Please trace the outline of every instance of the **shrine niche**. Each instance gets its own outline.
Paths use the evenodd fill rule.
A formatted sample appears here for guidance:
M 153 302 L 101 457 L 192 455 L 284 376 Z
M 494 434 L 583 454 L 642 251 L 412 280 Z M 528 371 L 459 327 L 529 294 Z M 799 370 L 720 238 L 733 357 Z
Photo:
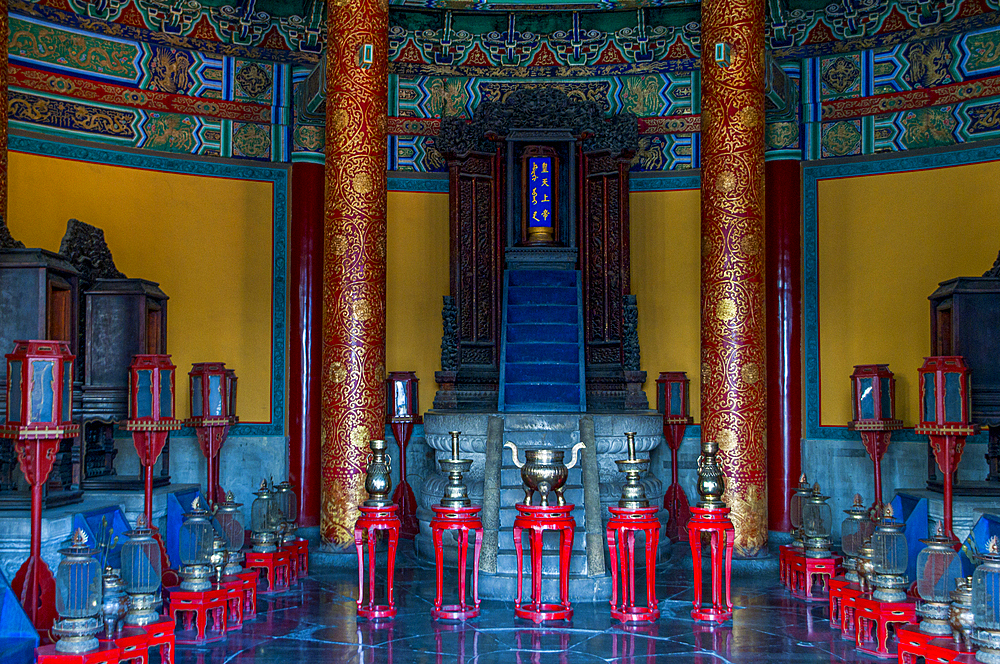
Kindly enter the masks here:
M 436 146 L 448 163 L 450 202 L 450 290 L 443 307 L 442 370 L 435 375 L 439 386 L 434 405 L 436 409 L 504 410 L 503 383 L 512 373 L 504 373 L 505 272 L 532 271 L 534 275 L 564 270 L 567 277 L 561 283 L 568 293 L 574 288 L 571 276 L 576 273 L 582 331 L 585 396 L 577 405 L 566 398 L 565 410 L 607 411 L 649 408 L 641 387 L 645 374 L 639 370 L 634 297 L 630 292 L 629 237 L 629 167 L 638 142 L 638 119 L 629 112 L 607 118 L 597 102 L 573 100 L 556 87 L 515 90 L 501 102 L 482 102 L 471 119 L 443 117 Z M 536 384 L 523 399 L 545 402 L 551 392 Z M 531 177 L 545 174 L 552 176 L 544 182 Z M 568 385 L 573 369 L 566 367 Z

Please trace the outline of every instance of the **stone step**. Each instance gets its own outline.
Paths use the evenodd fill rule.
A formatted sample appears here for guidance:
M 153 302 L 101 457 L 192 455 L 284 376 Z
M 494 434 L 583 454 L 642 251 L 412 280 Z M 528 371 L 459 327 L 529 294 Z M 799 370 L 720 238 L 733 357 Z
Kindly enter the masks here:
M 508 275 L 508 284 L 510 288 L 521 287 L 576 287 L 577 272 L 573 270 L 509 270 Z
M 569 598 L 572 603 L 601 602 L 606 603 L 611 595 L 611 576 L 607 575 L 595 577 L 579 574 L 569 574 Z M 517 584 L 516 569 L 510 573 L 492 574 L 480 573 L 480 597 L 487 599 L 498 599 L 513 601 L 517 593 Z M 558 576 L 546 576 L 542 577 L 541 590 L 542 602 L 558 602 L 560 589 Z M 531 577 L 526 575 L 522 583 L 522 602 L 527 603 L 531 597 Z
M 516 286 L 508 288 L 507 295 L 508 306 L 512 305 L 535 304 L 546 304 L 577 305 L 577 291 L 576 287 L 540 286 Z
M 556 361 L 546 358 L 542 361 L 534 362 L 513 362 L 508 358 L 505 368 L 506 386 L 508 390 L 515 384 L 530 383 L 543 384 L 547 383 L 556 384 L 568 384 L 575 389 L 579 383 L 580 366 L 577 362 L 569 363 Z
M 540 342 L 536 343 L 507 343 L 506 348 L 506 360 L 508 364 L 515 363 L 542 362 L 561 362 L 570 363 L 577 367 L 579 360 L 579 345 L 575 343 L 563 343 Z
M 506 329 L 506 344 L 548 342 L 571 343 L 576 344 L 579 340 L 579 330 L 575 318 L 571 323 L 561 322 L 529 322 L 518 324 L 508 321 Z

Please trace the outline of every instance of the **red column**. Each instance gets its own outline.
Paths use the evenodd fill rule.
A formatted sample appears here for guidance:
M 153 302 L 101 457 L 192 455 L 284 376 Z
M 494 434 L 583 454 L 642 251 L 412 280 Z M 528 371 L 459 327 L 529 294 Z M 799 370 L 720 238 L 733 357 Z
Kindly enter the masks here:
M 768 410 L 767 441 L 768 528 L 773 531 L 789 532 L 791 528 L 789 512 L 790 498 L 797 484 L 801 469 L 802 388 L 801 339 L 802 256 L 801 251 L 801 173 L 799 160 L 774 160 L 765 163 L 766 309 L 767 367 L 767 398 Z
M 320 434 L 321 408 L 322 267 L 324 166 L 320 163 L 292 162 L 291 220 L 288 245 L 289 261 L 289 392 L 288 396 L 289 434 L 289 480 L 297 492 L 299 524 L 306 527 L 318 526 L 320 509 Z
M 735 549 L 740 556 L 756 556 L 767 547 L 766 450 L 766 368 L 764 262 L 764 0 L 703 0 L 701 6 L 702 30 L 702 164 L 701 209 L 702 252 L 701 269 L 701 416 L 703 441 L 714 440 L 719 444 L 719 459 L 726 481 L 725 502 L 731 509 L 731 519 L 735 527 Z
M 387 59 L 388 10 L 386 0 L 352 0 L 348 2 L 328 2 L 325 213 L 324 236 L 322 374 L 322 471 L 321 538 L 338 549 L 353 545 L 359 504 L 366 498 L 364 486 L 370 439 L 385 437 L 385 343 Z

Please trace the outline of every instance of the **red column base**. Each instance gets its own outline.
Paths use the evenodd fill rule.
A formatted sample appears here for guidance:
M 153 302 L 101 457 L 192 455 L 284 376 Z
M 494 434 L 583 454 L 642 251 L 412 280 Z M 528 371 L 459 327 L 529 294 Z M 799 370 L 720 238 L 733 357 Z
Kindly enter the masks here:
M 280 550 L 272 552 L 256 552 L 251 550 L 245 551 L 245 560 L 243 567 L 256 570 L 264 570 L 267 585 L 261 594 L 269 594 L 288 590 L 290 581 L 291 556 L 288 551 Z
M 430 523 L 435 550 L 436 572 L 436 596 L 431 615 L 433 619 L 466 620 L 478 616 L 480 612 L 480 600 L 478 594 L 478 575 L 483 529 L 479 515 L 481 506 L 450 508 L 439 505 L 432 506 L 434 516 Z M 456 530 L 458 543 L 458 595 L 460 603 L 455 605 L 443 605 L 443 556 L 442 537 L 445 530 Z M 473 581 L 473 606 L 466 604 L 466 570 L 468 543 L 470 531 L 475 537 L 472 577 Z
M 55 649 L 55 644 L 41 646 L 35 649 L 36 659 L 36 664 L 117 664 L 119 660 L 119 649 L 112 643 L 101 643 L 96 650 L 86 653 L 77 654 L 60 652 Z
M 188 634 L 175 635 L 175 643 L 180 644 L 201 644 L 224 639 L 227 633 L 227 619 L 228 607 L 227 592 L 225 588 L 214 588 L 203 591 L 188 591 L 175 588 L 164 590 L 169 615 L 176 622 L 179 615 L 183 623 L 182 630 Z
M 649 622 L 657 620 L 660 614 L 655 593 L 655 562 L 659 539 L 660 523 L 656 516 L 659 508 L 653 507 L 630 509 L 609 506 L 612 516 L 607 525 L 606 536 L 611 557 L 612 595 L 610 602 L 612 617 L 622 622 Z M 635 606 L 635 534 L 638 530 L 643 532 L 645 536 L 646 606 Z M 619 600 L 619 585 L 621 589 L 621 595 Z M 620 576 L 618 569 L 620 560 Z
M 867 596 L 860 596 L 856 601 L 855 628 L 855 644 L 859 651 L 881 658 L 897 658 L 896 644 L 889 639 L 888 628 L 889 624 L 916 624 L 915 601 L 910 600 L 896 603 L 882 602 Z
M 569 566 L 576 523 L 571 514 L 574 505 L 554 506 L 532 506 L 517 504 L 518 513 L 513 524 L 513 533 L 517 563 L 517 593 L 515 601 L 515 616 L 538 623 L 553 620 L 570 620 L 573 614 L 568 591 Z M 542 535 L 547 530 L 557 530 L 560 534 L 559 567 L 560 599 L 559 604 L 542 602 L 541 594 Z M 532 601 L 522 606 L 523 566 L 522 533 L 526 528 L 529 532 L 532 579 Z
M 355 523 L 355 542 L 357 550 L 359 571 L 359 597 L 357 601 L 357 615 L 362 618 L 373 619 L 393 618 L 396 614 L 393 592 L 395 557 L 401 526 L 400 520 L 396 514 L 398 509 L 395 504 L 384 508 L 360 506 L 361 515 Z M 375 604 L 375 533 L 379 530 L 386 530 L 388 537 L 387 604 Z M 368 550 L 369 588 L 367 604 L 364 601 L 364 555 L 363 548 L 366 541 Z

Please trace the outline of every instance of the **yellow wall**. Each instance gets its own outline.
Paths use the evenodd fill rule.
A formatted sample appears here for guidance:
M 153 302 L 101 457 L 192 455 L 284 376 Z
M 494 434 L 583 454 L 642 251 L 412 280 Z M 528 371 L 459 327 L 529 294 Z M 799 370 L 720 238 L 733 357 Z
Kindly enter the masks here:
M 13 152 L 9 155 L 9 224 L 12 234 L 27 246 L 58 251 L 68 218 L 75 218 L 103 229 L 118 268 L 128 276 L 157 281 L 168 296 L 168 348 L 178 369 L 178 415 L 188 415 L 188 370 L 194 361 L 224 361 L 239 376 L 239 414 L 243 422 L 269 422 L 271 385 L 272 247 L 273 184 L 268 183 L 178 174 L 89 163 Z
M 449 244 L 448 193 L 389 192 L 387 203 L 387 330 L 386 371 L 415 371 L 419 380 L 419 404 L 422 411 L 431 410 L 436 387 L 434 372 L 440 370 L 440 349 L 442 334 L 442 297 L 449 294 Z
M 897 416 L 912 427 L 918 415 L 916 377 L 922 358 L 930 352 L 929 303 L 927 299 L 941 281 L 959 276 L 978 276 L 992 265 L 1000 242 L 1000 227 L 997 222 L 1000 205 L 1000 161 L 923 171 L 819 181 L 818 188 L 819 297 L 821 396 L 821 424 L 843 426 L 851 417 L 849 379 L 854 364 L 887 363 L 896 376 Z
M 632 193 L 630 197 L 631 251 L 631 275 L 632 293 L 637 296 L 641 366 L 648 373 L 645 389 L 652 409 L 656 407 L 656 379 L 661 371 L 686 371 L 691 383 L 691 413 L 698 422 L 700 409 L 700 190 L 688 190 Z

